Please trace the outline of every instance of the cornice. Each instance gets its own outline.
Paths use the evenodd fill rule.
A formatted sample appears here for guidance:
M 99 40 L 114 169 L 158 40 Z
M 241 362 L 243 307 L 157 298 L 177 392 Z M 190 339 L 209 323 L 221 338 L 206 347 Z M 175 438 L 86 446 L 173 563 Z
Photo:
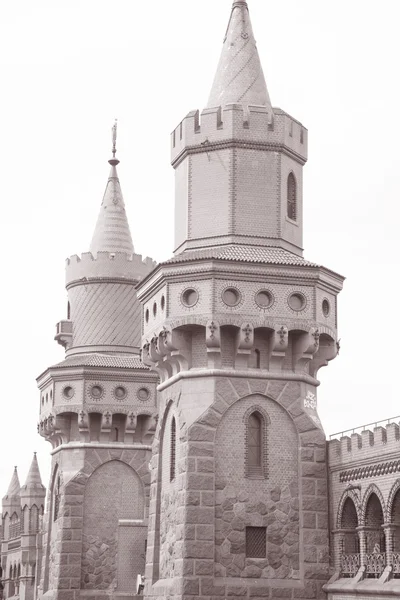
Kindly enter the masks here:
M 73 442 L 66 444 L 62 444 L 53 450 L 51 451 L 51 455 L 55 455 L 59 452 L 63 450 L 89 449 L 126 450 L 137 450 L 152 451 L 152 445 L 132 444 L 126 444 L 122 442 L 113 444 L 99 443 L 94 442 L 86 443 Z
M 303 166 L 306 164 L 307 160 L 301 155 L 282 143 L 272 142 L 262 142 L 248 141 L 234 138 L 234 139 L 210 142 L 186 147 L 175 157 L 171 163 L 174 168 L 175 168 L 189 155 L 201 153 L 208 153 L 211 151 L 215 151 L 227 149 L 244 149 L 273 152 L 279 152 L 295 160 Z
M 111 284 L 120 284 L 129 285 L 135 287 L 138 283 L 140 279 L 130 279 L 122 277 L 109 277 L 93 276 L 89 276 L 66 282 L 66 288 L 67 292 L 71 288 L 84 285 L 100 283 Z

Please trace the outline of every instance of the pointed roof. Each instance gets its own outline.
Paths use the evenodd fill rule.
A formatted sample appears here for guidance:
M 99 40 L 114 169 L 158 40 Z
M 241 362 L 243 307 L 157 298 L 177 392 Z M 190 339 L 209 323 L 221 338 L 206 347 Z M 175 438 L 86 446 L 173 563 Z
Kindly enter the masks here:
M 41 479 L 37 457 L 35 451 L 33 458 L 26 480 L 24 485 L 24 489 L 34 489 L 38 488 L 42 489 L 43 485 Z
M 6 498 L 10 498 L 19 496 L 20 494 L 20 488 L 21 488 L 18 475 L 17 468 L 15 465 L 14 471 L 7 491 Z
M 219 63 L 207 107 L 211 108 L 233 103 L 263 106 L 271 108 L 271 104 L 261 64 L 252 28 L 247 1 L 239 0 L 233 3 L 231 15 Z
M 119 179 L 116 168 L 120 161 L 115 158 L 116 148 L 116 123 L 113 128 L 113 158 L 108 161 L 111 166 L 110 173 L 90 248 L 90 253 L 107 252 L 112 253 L 121 252 L 129 254 L 134 254 L 134 249 Z

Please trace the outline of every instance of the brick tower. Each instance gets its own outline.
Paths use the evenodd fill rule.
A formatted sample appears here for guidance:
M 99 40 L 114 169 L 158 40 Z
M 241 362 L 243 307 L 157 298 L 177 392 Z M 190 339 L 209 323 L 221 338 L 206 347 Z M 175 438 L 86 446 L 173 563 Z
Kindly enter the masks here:
M 67 259 L 66 282 L 69 303 L 67 319 L 57 325 L 56 340 L 66 348 L 66 357 L 64 361 L 47 369 L 38 379 L 41 409 L 39 431 L 52 444 L 52 470 L 43 539 L 43 563 L 39 596 L 69 600 L 95 595 L 99 598 L 119 594 L 129 597 L 136 594 L 136 576 L 144 570 L 149 484 L 148 464 L 151 456 L 151 445 L 156 423 L 156 376 L 140 360 L 138 353 L 140 342 L 140 311 L 134 285 L 154 267 L 154 261 L 135 255 L 116 168 L 119 162 L 115 157 L 115 128 L 111 169 L 89 253 Z
M 328 503 L 325 437 L 317 412 L 317 371 L 337 355 L 337 298 L 344 278 L 302 258 L 303 168 L 307 159 L 307 131 L 299 122 L 280 109 L 271 106 L 245 0 L 235 1 L 208 105 L 202 112 L 190 112 L 172 134 L 172 162 L 176 175 L 175 257 L 159 266 L 141 282 L 138 293 L 144 315 L 143 360 L 159 372 L 159 420 L 154 441 L 145 594 L 145 599 L 222 598 L 323 598 L 322 586 L 328 580 Z

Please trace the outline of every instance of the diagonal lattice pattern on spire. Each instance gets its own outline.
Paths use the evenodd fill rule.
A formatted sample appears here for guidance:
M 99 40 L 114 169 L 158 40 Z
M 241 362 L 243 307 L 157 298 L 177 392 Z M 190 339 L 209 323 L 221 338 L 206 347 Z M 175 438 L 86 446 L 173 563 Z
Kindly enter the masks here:
M 220 60 L 207 106 L 209 108 L 221 106 L 232 103 L 263 106 L 271 108 L 271 104 L 261 64 L 253 32 L 247 3 L 243 1 L 238 1 L 233 3 L 232 11 L 226 35 Z

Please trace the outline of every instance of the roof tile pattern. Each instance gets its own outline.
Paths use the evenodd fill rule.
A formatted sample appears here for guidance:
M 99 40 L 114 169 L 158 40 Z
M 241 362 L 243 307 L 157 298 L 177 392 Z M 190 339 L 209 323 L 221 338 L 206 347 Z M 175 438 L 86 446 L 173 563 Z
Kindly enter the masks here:
M 295 266 L 318 267 L 317 264 L 307 261 L 301 257 L 283 249 L 274 247 L 261 247 L 233 245 L 228 246 L 199 250 L 185 251 L 163 264 L 180 263 L 203 259 L 215 259 L 229 261 L 236 261 L 256 263 Z
M 51 367 L 52 368 L 75 367 L 99 367 L 122 368 L 127 368 L 144 370 L 148 371 L 150 368 L 143 364 L 137 356 L 127 356 L 105 355 L 95 353 L 97 354 L 91 354 L 75 356 L 72 356 L 61 362 Z
M 111 160 L 111 170 L 91 244 L 90 251 L 93 255 L 101 251 L 110 253 L 123 252 L 130 254 L 134 254 L 134 249 L 120 184 L 116 168 L 117 160 Z
M 78 286 L 69 290 L 69 295 L 73 308 L 72 318 L 73 322 L 73 346 L 103 345 L 112 346 L 140 346 L 141 327 L 140 308 L 134 287 L 123 283 L 113 283 L 92 283 L 86 286 Z
M 232 11 L 222 52 L 207 107 L 209 108 L 221 106 L 232 103 L 263 106 L 271 108 L 271 104 L 255 40 L 250 19 L 247 3 L 243 1 L 238 1 L 233 4 Z

